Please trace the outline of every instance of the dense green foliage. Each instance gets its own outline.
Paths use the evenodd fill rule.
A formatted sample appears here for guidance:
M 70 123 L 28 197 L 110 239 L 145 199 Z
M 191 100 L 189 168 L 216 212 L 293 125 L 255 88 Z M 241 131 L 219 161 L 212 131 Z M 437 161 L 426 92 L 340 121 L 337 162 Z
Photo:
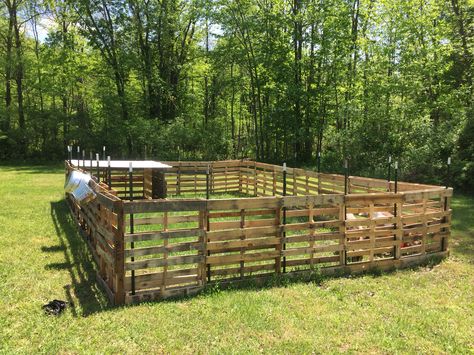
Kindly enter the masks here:
M 470 0 L 391 1 L 387 0 L 237 0 L 60 0 L 2 0 L 0 24 L 0 66 L 5 71 L 0 80 L 0 157 L 10 159 L 24 157 L 50 159 L 64 157 L 66 144 L 78 144 L 89 151 L 106 145 L 113 156 L 177 158 L 179 146 L 183 158 L 215 159 L 248 156 L 264 161 L 312 164 L 321 150 L 324 170 L 339 170 L 345 156 L 349 157 L 353 174 L 381 175 L 389 155 L 400 161 L 405 180 L 443 182 L 446 158 L 453 155 L 455 184 L 470 189 L 474 184 L 474 107 L 473 101 L 474 43 L 474 3 Z

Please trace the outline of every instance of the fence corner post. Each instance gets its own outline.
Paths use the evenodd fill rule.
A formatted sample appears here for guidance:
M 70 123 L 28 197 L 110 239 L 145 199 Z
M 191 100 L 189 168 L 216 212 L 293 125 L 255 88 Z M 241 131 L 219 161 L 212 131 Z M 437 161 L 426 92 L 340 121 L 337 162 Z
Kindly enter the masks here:
M 451 200 L 452 188 L 447 188 L 445 192 L 444 209 L 445 218 L 444 216 L 443 221 L 448 226 L 444 228 L 445 234 L 442 238 L 441 241 L 441 251 L 445 252 L 449 252 L 449 241 L 451 234 L 451 206 L 450 208 Z
M 343 195 L 343 200 L 339 207 L 339 216 L 340 226 L 339 228 L 340 238 L 339 242 L 340 246 L 339 257 L 340 255 L 339 262 L 340 266 L 344 266 L 347 265 L 347 251 L 346 224 L 346 195 Z
M 202 255 L 202 259 L 200 264 L 198 267 L 199 273 L 198 277 L 199 277 L 198 283 L 203 287 L 205 287 L 207 283 L 207 258 L 208 254 L 207 245 L 208 237 L 207 233 L 208 215 L 207 202 L 205 209 L 199 211 L 199 222 L 200 236 L 199 240 L 202 248 L 201 251 Z
M 115 265 L 114 269 L 115 279 L 115 288 L 114 292 L 116 305 L 124 304 L 125 302 L 125 243 L 124 244 L 125 227 L 124 204 L 122 200 L 114 201 L 114 210 L 117 215 L 117 229 L 115 233 L 114 251 L 115 253 Z

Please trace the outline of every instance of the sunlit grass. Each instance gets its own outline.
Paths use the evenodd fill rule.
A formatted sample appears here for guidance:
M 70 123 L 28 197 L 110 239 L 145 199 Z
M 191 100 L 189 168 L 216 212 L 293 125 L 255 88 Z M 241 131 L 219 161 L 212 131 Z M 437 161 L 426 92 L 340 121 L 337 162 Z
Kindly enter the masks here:
M 216 287 L 192 298 L 150 303 L 115 308 L 107 306 L 106 298 L 96 284 L 92 261 L 72 222 L 63 199 L 63 170 L 61 166 L 41 167 L 0 167 L 0 353 L 103 353 L 161 353 L 254 353 L 262 351 L 269 353 L 324 353 L 345 352 L 384 353 L 471 353 L 474 347 L 474 198 L 461 195 L 453 199 L 453 236 L 451 242 L 451 256 L 440 264 L 378 275 L 318 279 L 312 282 L 293 282 L 279 281 L 263 287 L 246 287 L 223 291 Z M 54 298 L 69 300 L 75 304 L 58 318 L 43 315 L 41 305 Z

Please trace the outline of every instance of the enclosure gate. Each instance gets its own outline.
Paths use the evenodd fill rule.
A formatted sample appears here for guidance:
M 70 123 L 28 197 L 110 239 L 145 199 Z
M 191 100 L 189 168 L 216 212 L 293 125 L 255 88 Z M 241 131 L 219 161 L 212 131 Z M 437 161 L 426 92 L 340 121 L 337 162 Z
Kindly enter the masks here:
M 205 203 L 194 201 L 184 205 L 173 201 L 163 201 L 159 204 L 147 204 L 145 200 L 144 203 L 129 204 L 125 202 L 124 206 L 127 228 L 124 238 L 125 246 L 125 264 L 124 262 L 126 300 L 131 301 L 153 298 L 157 289 L 163 297 L 168 297 L 177 293 L 181 294 L 196 291 L 202 288 L 205 278 Z M 154 291 L 142 291 L 151 289 Z

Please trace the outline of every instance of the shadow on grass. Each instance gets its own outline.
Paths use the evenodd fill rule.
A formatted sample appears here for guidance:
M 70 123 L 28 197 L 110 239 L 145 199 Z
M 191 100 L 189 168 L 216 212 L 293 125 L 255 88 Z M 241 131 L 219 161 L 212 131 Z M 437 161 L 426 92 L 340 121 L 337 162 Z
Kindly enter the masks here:
M 47 247 L 45 246 L 41 247 L 41 251 L 44 252 L 56 252 L 63 251 L 63 252 L 67 249 L 63 246 L 59 245 L 54 245 L 56 246 L 51 246 Z
M 74 316 L 86 316 L 103 310 L 108 308 L 107 299 L 96 283 L 96 273 L 93 260 L 86 243 L 79 234 L 65 200 L 59 200 L 61 201 L 51 202 L 51 216 L 55 229 L 59 244 L 56 246 L 45 248 L 41 248 L 43 252 L 63 251 L 65 262 L 46 265 L 46 269 L 57 270 L 63 270 L 67 269 L 70 275 L 71 283 L 64 286 L 67 299 L 72 305 L 70 308 Z M 79 315 L 78 309 L 81 310 Z
M 453 252 L 453 254 L 458 255 L 469 260 L 470 262 L 474 262 L 474 197 L 463 195 L 453 197 L 451 206 L 453 211 L 452 226 L 452 235 L 450 244 L 450 248 Z

